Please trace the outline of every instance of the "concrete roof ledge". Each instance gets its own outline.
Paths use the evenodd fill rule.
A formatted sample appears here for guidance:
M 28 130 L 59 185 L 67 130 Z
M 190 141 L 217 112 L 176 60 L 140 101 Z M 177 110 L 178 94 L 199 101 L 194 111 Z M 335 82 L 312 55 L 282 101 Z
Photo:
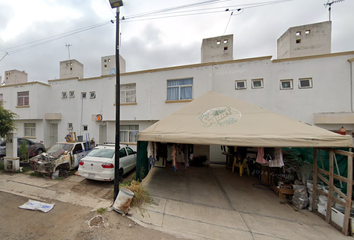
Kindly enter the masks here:
M 324 112 L 322 113 L 314 113 L 314 123 L 317 124 L 352 124 L 354 121 L 354 112 Z

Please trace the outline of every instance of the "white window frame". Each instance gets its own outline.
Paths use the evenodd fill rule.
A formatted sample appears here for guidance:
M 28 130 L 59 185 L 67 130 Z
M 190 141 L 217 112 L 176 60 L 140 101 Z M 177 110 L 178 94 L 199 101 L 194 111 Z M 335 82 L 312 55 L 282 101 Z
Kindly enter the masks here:
M 235 90 L 242 90 L 247 89 L 247 81 L 245 80 L 235 80 Z M 242 83 L 245 85 L 243 87 L 239 86 L 238 87 L 238 83 Z
M 264 78 L 261 78 L 257 79 L 252 79 L 251 81 L 252 89 L 259 89 L 264 88 L 263 79 Z M 255 84 L 253 84 L 257 81 L 260 81 L 261 85 L 262 86 L 255 86 Z
M 136 103 L 136 87 L 136 83 L 130 83 L 128 84 L 124 84 L 120 85 L 120 103 Z M 127 95 L 128 93 L 133 94 L 135 95 L 135 96 L 134 100 L 130 101 L 128 101 L 129 97 Z M 134 88 L 130 89 L 125 89 L 123 88 L 128 86 L 134 86 Z
M 92 91 L 88 94 L 90 94 L 89 97 L 91 99 L 95 99 L 96 98 L 96 94 L 95 91 Z
M 293 79 L 282 79 L 284 80 L 280 80 L 280 89 L 283 90 L 292 90 L 293 88 Z M 288 82 L 290 83 L 290 87 L 285 88 L 285 86 L 284 88 L 282 83 L 284 82 Z
M 306 89 L 311 88 L 313 87 L 312 82 L 312 78 L 301 78 L 299 79 L 299 83 L 298 85 L 299 89 Z M 301 82 L 304 82 L 302 81 L 307 81 L 309 82 L 309 86 L 302 86 Z
M 86 99 L 87 97 L 87 93 L 85 92 L 81 92 L 81 97 L 82 99 Z
M 136 143 L 137 141 L 137 134 L 139 131 L 139 125 L 124 125 L 120 125 L 120 142 L 131 143 Z M 127 127 L 128 126 L 129 129 L 123 129 L 123 127 Z M 126 135 L 128 138 L 127 140 L 125 137 Z M 132 139 L 133 138 L 136 140 L 132 141 Z M 128 134 L 123 134 L 122 136 L 122 133 L 126 133 Z M 133 137 L 134 136 L 136 137 Z
M 17 92 L 17 106 L 29 106 L 29 91 L 24 91 L 22 92 Z M 19 96 L 19 93 L 27 93 L 27 95 L 21 96 Z M 28 101 L 28 104 L 25 104 L 26 100 L 27 97 Z M 21 102 L 20 100 L 21 98 Z
M 36 137 L 36 123 L 24 123 L 24 136 L 27 137 Z
M 189 78 L 173 79 L 168 79 L 166 83 L 167 87 L 166 91 L 166 95 L 167 101 L 175 101 L 192 100 L 193 98 L 193 90 L 194 78 L 190 77 Z M 191 87 L 192 89 L 192 95 L 190 99 L 181 99 L 181 88 L 185 88 L 183 87 Z M 171 88 L 176 88 L 174 87 L 178 87 L 178 99 L 176 100 L 168 100 L 168 89 Z M 182 85 L 180 85 L 168 86 L 168 82 L 171 81 L 175 81 L 178 80 L 192 80 L 192 84 Z
M 65 91 L 66 92 L 62 92 L 62 96 L 61 97 L 62 99 L 66 99 L 67 97 L 67 92 Z
M 69 91 L 69 98 L 75 98 L 75 91 Z

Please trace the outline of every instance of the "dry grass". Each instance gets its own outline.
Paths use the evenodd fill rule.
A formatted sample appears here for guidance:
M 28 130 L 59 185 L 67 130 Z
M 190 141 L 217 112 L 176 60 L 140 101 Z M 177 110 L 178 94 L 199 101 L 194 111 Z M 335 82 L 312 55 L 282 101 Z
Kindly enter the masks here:
M 133 181 L 127 186 L 122 186 L 130 190 L 134 193 L 134 196 L 132 201 L 131 206 L 134 206 L 139 207 L 144 204 L 154 204 L 154 201 L 152 197 L 148 191 L 142 186 L 141 186 L 139 182 Z

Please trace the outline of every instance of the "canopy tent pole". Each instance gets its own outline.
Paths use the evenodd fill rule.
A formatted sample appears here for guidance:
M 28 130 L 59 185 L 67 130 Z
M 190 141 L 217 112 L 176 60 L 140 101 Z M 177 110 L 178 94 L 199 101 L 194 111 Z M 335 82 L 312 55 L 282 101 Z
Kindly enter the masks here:
M 317 148 L 314 148 L 314 155 L 313 160 L 314 158 L 313 165 L 314 166 L 313 173 L 313 186 L 312 203 L 312 212 L 315 212 L 316 206 L 317 187 L 318 173 L 318 160 L 317 156 L 318 150 Z

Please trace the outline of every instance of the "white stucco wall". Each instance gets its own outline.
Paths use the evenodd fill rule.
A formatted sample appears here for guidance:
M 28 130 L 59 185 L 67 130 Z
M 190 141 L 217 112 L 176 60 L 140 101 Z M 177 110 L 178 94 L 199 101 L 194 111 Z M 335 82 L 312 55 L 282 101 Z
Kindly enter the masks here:
M 229 60 L 233 60 L 233 35 L 225 35 L 221 36 L 203 39 L 201 49 L 201 61 L 202 63 L 213 62 L 225 61 Z
M 28 75 L 25 71 L 13 70 L 8 70 L 10 71 L 5 71 L 4 81 L 5 85 L 11 85 L 15 84 L 26 83 L 28 80 Z M 1 80 L 0 82 L 1 84 Z
M 348 59 L 354 59 L 354 52 L 331 54 L 320 57 L 310 57 L 293 59 L 271 60 L 271 56 L 251 59 L 235 60 L 222 63 L 209 63 L 121 74 L 121 84 L 136 83 L 136 105 L 120 105 L 121 124 L 139 125 L 140 132 L 157 121 L 165 117 L 189 102 L 178 102 L 166 103 L 167 97 L 167 80 L 185 78 L 193 78 L 193 99 L 197 98 L 206 92 L 211 90 L 249 102 L 280 114 L 312 124 L 314 123 L 314 114 L 322 112 L 351 112 L 350 81 L 350 66 Z M 36 140 L 43 140 L 48 147 L 49 145 L 50 122 L 58 123 L 58 140 L 64 140 L 64 136 L 70 131 L 67 127 L 67 123 L 73 123 L 73 130 L 78 135 L 83 135 L 87 133 L 98 142 L 100 124 L 106 124 L 106 137 L 108 142 L 115 142 L 115 76 L 99 76 L 97 78 L 79 79 L 49 80 L 50 86 L 36 83 L 30 83 L 8 87 L 0 87 L 4 100 L 4 107 L 20 114 L 21 122 L 26 120 L 35 121 L 37 125 L 37 133 Z M 30 108 L 16 108 L 18 91 L 30 91 Z M 309 89 L 298 89 L 299 78 L 312 78 L 313 87 Z M 280 90 L 280 79 L 293 79 L 293 90 Z M 251 89 L 251 79 L 263 79 L 263 89 Z M 235 80 L 246 80 L 248 88 L 241 90 L 235 90 Z M 61 119 L 49 120 L 44 119 L 46 113 L 52 114 L 61 113 Z M 94 114 L 102 114 L 103 122 L 97 122 L 91 119 Z M 95 90 L 96 98 L 90 99 L 88 94 Z M 81 92 L 87 92 L 87 99 L 81 100 Z M 69 91 L 75 91 L 75 98 L 69 98 Z M 334 124 L 327 124 L 323 127 L 333 130 Z M 67 92 L 68 98 L 62 99 L 62 91 Z M 83 132 L 82 125 L 88 125 L 88 132 Z M 346 124 L 347 128 L 354 128 L 354 124 Z M 19 137 L 23 130 L 19 129 Z
M 83 72 L 84 74 L 84 68 L 83 64 L 78 61 L 74 59 L 70 59 L 72 60 L 62 61 L 60 63 L 60 73 L 59 75 L 61 79 L 66 78 L 71 78 L 75 77 L 82 78 L 84 77 Z
M 290 28 L 278 39 L 277 54 L 278 58 L 297 57 L 303 56 L 307 56 L 331 53 L 331 21 L 304 25 Z

